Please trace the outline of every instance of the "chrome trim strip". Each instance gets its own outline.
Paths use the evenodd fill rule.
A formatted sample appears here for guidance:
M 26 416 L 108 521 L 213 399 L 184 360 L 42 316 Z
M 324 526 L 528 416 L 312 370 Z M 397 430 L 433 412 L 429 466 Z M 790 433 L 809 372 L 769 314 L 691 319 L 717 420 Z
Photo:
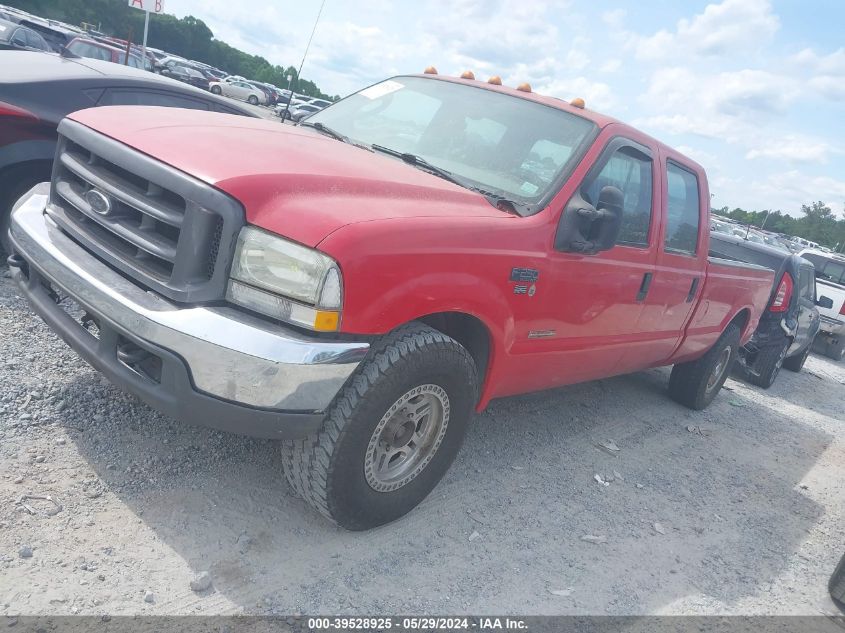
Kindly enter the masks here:
M 211 395 L 251 406 L 281 410 L 324 411 L 369 350 L 369 343 L 333 341 L 307 337 L 281 325 L 275 325 L 227 307 L 179 307 L 155 293 L 142 289 L 98 260 L 66 236 L 44 213 L 48 197 L 32 193 L 13 214 L 11 226 L 12 238 L 25 260 L 83 306 L 133 333 L 138 337 L 175 353 L 186 362 L 197 389 Z

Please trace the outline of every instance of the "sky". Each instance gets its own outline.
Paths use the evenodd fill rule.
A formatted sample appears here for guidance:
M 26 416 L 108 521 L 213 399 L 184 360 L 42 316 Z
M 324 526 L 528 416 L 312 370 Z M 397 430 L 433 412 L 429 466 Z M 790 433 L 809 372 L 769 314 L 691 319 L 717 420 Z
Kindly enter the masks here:
M 714 208 L 778 209 L 800 218 L 800 205 L 822 200 L 840 215 L 845 206 L 845 0 L 638 0 L 365 0 L 327 0 L 302 72 L 328 94 L 345 95 L 395 74 L 418 73 L 431 64 L 442 74 L 457 75 L 469 68 L 481 79 L 497 73 L 507 86 L 529 81 L 535 92 L 566 98 L 583 97 L 589 107 L 636 126 L 701 163 L 708 171 Z M 299 65 L 320 4 L 319 0 L 165 0 L 165 10 L 178 16 L 192 15 L 203 20 L 219 39 L 282 66 Z

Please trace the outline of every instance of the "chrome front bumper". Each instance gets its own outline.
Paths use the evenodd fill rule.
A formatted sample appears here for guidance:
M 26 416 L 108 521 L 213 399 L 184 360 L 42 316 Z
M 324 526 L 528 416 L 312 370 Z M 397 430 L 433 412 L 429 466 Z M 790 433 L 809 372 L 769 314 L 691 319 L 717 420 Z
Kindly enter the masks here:
M 228 307 L 182 307 L 138 286 L 98 260 L 65 235 L 43 214 L 48 197 L 36 189 L 13 211 L 10 235 L 16 252 L 11 261 L 12 274 L 38 313 L 83 357 L 126 390 L 135 393 L 152 406 L 172 416 L 252 435 L 288 437 L 310 432 L 369 349 L 369 343 L 311 338 Z M 112 342 L 126 339 L 163 359 L 162 377 L 158 385 L 120 361 Z M 100 339 L 94 337 L 51 299 L 50 283 L 82 307 L 99 322 Z M 199 420 L 193 411 L 203 409 Z

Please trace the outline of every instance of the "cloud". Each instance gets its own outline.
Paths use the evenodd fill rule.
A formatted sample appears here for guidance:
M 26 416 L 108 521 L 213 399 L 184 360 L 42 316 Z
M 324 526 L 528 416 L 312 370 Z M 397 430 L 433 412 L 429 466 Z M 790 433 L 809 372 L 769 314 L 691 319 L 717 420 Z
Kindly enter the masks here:
M 674 31 L 662 29 L 648 37 L 633 36 L 630 42 L 638 59 L 656 61 L 669 58 L 687 62 L 698 57 L 731 56 L 750 51 L 755 51 L 771 40 L 780 27 L 780 20 L 773 12 L 769 0 L 724 0 L 720 4 L 708 4 L 702 13 L 691 18 L 679 20 Z M 619 22 L 615 16 L 611 16 L 611 22 Z
M 807 48 L 794 55 L 790 60 L 803 74 L 809 86 L 822 96 L 830 100 L 839 101 L 845 99 L 845 48 L 841 48 L 827 56 L 817 54 L 814 50 Z
M 748 192 L 759 200 L 752 208 L 768 208 L 794 211 L 796 215 L 801 205 L 810 204 L 815 201 L 821 200 L 837 212 L 842 209 L 843 200 L 845 200 L 845 181 L 826 176 L 808 174 L 797 170 L 791 170 L 786 172 L 775 173 L 763 179 L 751 181 L 747 186 Z
M 745 157 L 750 160 L 761 158 L 766 158 L 797 163 L 819 163 L 824 164 L 828 162 L 831 154 L 837 151 L 827 142 L 822 140 L 800 135 L 789 134 L 767 140 L 757 147 L 753 148 L 746 153 Z
M 646 91 L 639 98 L 645 110 L 655 114 L 640 118 L 639 122 L 653 129 L 664 130 L 672 134 L 691 134 L 725 140 L 732 144 L 748 138 L 755 138 L 763 123 L 778 113 L 782 113 L 799 94 L 796 83 L 788 77 L 764 71 L 750 69 L 712 74 L 697 72 L 685 67 L 661 68 L 652 74 Z

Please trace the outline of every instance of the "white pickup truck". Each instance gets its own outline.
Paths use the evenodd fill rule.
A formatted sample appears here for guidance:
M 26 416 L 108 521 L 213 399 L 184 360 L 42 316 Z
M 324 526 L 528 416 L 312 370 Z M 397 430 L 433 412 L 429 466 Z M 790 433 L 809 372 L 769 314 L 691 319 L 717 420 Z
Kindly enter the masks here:
M 832 300 L 833 304 L 832 308 L 818 307 L 821 322 L 820 329 L 817 339 L 817 348 L 835 360 L 842 360 L 845 355 L 845 256 L 838 254 L 827 253 L 813 249 L 806 249 L 800 252 L 800 256 L 814 263 L 818 295 L 828 297 Z

